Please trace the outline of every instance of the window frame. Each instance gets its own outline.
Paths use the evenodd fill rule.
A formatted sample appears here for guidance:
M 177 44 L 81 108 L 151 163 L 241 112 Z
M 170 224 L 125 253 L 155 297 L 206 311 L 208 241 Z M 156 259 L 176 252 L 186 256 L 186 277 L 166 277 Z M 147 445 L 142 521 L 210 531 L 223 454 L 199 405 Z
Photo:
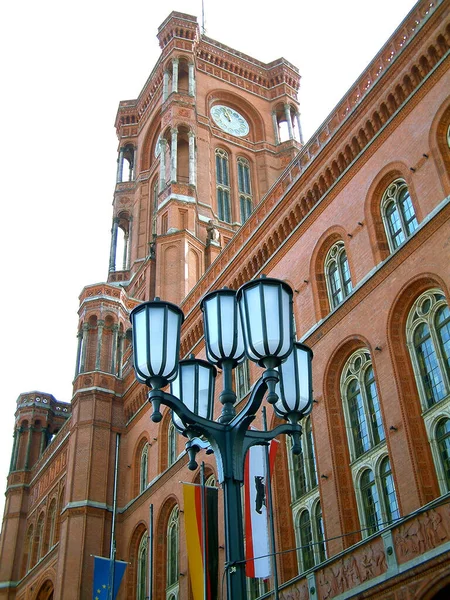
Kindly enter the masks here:
M 230 224 L 232 223 L 232 208 L 231 195 L 230 172 L 230 164 L 228 152 L 221 148 L 216 148 L 214 153 L 215 165 L 216 191 L 216 199 L 218 220 Z M 218 160 L 220 161 L 221 168 L 219 173 Z M 227 175 L 224 177 L 224 173 Z
M 166 573 L 166 598 L 170 598 L 172 594 L 178 599 L 179 587 L 179 550 L 180 546 L 179 541 L 179 508 L 176 504 L 171 511 L 168 521 L 166 533 L 167 552 L 166 553 L 167 562 Z M 175 576 L 173 582 L 170 577 L 172 569 L 173 569 Z M 175 528 L 175 540 L 172 539 L 172 532 Z M 172 564 L 172 559 L 176 560 L 173 566 Z
M 137 555 L 136 576 L 136 600 L 146 600 L 148 583 L 147 577 L 148 571 L 148 534 L 145 530 L 142 535 L 139 543 Z M 143 567 L 143 556 L 145 553 L 145 564 Z
M 240 220 L 241 224 L 245 223 L 253 211 L 253 199 L 251 179 L 251 172 L 250 163 L 245 157 L 238 157 L 237 161 L 238 181 L 239 208 Z
M 353 291 L 353 286 L 348 258 L 344 242 L 340 239 L 331 246 L 326 255 L 324 263 L 324 272 L 330 309 L 332 311 L 342 304 L 345 300 Z M 337 277 L 339 281 L 339 289 L 337 292 L 333 291 L 333 285 L 330 273 L 330 269 L 334 266 L 337 273 Z M 343 259 L 345 259 L 349 276 L 346 280 L 344 275 L 343 264 Z M 343 296 L 339 301 L 339 294 Z
M 414 233 L 418 227 L 418 222 L 415 209 L 407 183 L 403 178 L 397 178 L 389 184 L 383 194 L 381 202 L 381 214 L 386 236 L 391 254 L 404 244 Z M 392 231 L 392 222 L 387 213 L 390 206 L 393 206 L 397 212 L 400 228 L 397 232 Z M 401 196 L 405 191 L 408 195 L 413 217 L 409 219 L 406 218 L 404 207 L 404 201 Z M 397 243 L 395 239 L 398 234 L 399 231 L 404 239 Z M 415 222 L 415 227 L 410 233 L 409 229 L 409 225 Z
M 148 486 L 148 463 L 149 445 L 147 441 L 143 447 L 140 454 L 139 471 L 139 493 L 143 493 Z
M 386 438 L 383 417 L 381 409 L 381 405 L 372 358 L 370 352 L 367 348 L 360 348 L 349 356 L 345 363 L 341 375 L 340 386 L 341 398 L 344 412 L 344 416 L 351 463 L 356 461 L 375 448 L 385 443 Z M 356 447 L 355 435 L 352 417 L 348 399 L 348 390 L 351 383 L 356 380 L 358 382 L 362 405 L 369 444 L 368 448 L 359 453 Z M 377 398 L 378 410 L 371 413 L 366 384 L 366 376 L 369 369 L 372 369 L 373 377 Z M 373 414 L 379 413 L 381 428 L 383 436 L 377 442 L 374 435 Z M 359 360 L 359 367 L 357 364 Z

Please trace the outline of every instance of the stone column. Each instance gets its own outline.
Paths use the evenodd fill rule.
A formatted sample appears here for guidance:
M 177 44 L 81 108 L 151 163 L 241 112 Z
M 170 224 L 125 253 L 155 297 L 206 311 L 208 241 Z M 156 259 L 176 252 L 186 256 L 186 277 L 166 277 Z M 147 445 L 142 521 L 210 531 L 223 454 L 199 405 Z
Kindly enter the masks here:
M 47 433 L 47 429 L 44 427 L 42 427 L 41 432 L 41 437 L 40 450 L 39 455 L 41 456 L 44 451 L 46 447 Z
M 118 324 L 114 324 L 113 327 L 113 337 L 112 346 L 111 367 L 111 372 L 114 376 L 116 373 L 116 358 L 118 351 L 117 343 L 118 337 L 118 331 L 119 327 Z
M 195 186 L 196 184 L 196 171 L 195 148 L 195 134 L 192 130 L 188 132 L 189 148 L 189 184 Z
M 82 348 L 80 364 L 79 373 L 81 373 L 85 372 L 85 367 L 87 348 L 87 339 L 89 334 L 89 330 L 90 328 L 88 323 L 84 323 L 83 325 L 82 332 Z
M 104 321 L 102 320 L 98 320 L 97 329 L 97 346 L 96 353 L 95 370 L 100 370 L 101 362 L 101 354 L 103 338 L 103 333 Z
M 123 162 L 124 152 L 123 148 L 120 148 L 118 160 L 116 180 L 116 184 L 122 182 L 123 174 Z
M 166 184 L 165 177 L 166 166 L 165 162 L 166 156 L 166 150 L 167 142 L 165 138 L 161 138 L 159 144 L 160 142 L 160 167 L 159 188 L 159 192 L 162 192 L 165 188 Z
M 20 431 L 16 428 L 15 427 L 13 436 L 14 440 L 13 443 L 13 447 L 11 455 L 10 468 L 10 472 L 16 470 L 17 456 L 18 439 L 20 435 Z
M 304 142 L 301 124 L 300 119 L 300 115 L 297 111 L 295 115 L 296 120 L 299 138 L 300 143 L 303 144 L 304 144 Z
M 127 270 L 130 269 L 131 263 L 131 253 L 132 233 L 132 228 L 133 218 L 131 215 L 129 218 L 128 244 L 128 251 L 126 267 Z
M 287 121 L 288 127 L 288 131 L 289 139 L 294 139 L 292 123 L 290 105 L 285 103 L 284 107 L 285 117 Z
M 119 340 L 118 355 L 117 359 L 118 365 L 117 364 L 118 378 L 122 377 L 122 366 L 123 350 L 125 337 L 125 333 L 120 333 L 119 336 Z
M 188 68 L 189 75 L 188 78 L 188 92 L 190 96 L 195 96 L 195 74 L 194 63 L 189 63 Z
M 171 182 L 176 184 L 177 180 L 177 137 L 178 131 L 176 127 L 171 129 L 172 138 L 171 139 Z
M 133 182 L 136 178 L 137 168 L 136 170 L 137 160 L 137 148 L 135 145 L 133 152 L 133 164 L 132 175 L 131 179 Z
M 178 58 L 173 58 L 172 61 L 172 93 L 177 93 L 178 91 L 178 68 L 179 62 Z
M 110 252 L 109 271 L 114 273 L 116 266 L 116 257 L 117 241 L 118 225 L 119 221 L 118 217 L 114 217 L 111 232 L 111 245 Z
M 125 231 L 124 236 L 124 244 L 123 253 L 122 270 L 126 270 L 127 268 L 128 249 L 129 237 L 129 233 Z
M 163 74 L 163 87 L 162 100 L 163 104 L 167 99 L 168 97 L 169 77 L 169 73 L 166 69 Z
M 83 338 L 83 334 L 81 330 L 77 333 L 78 342 L 77 344 L 76 365 L 74 378 L 76 378 L 80 372 L 80 363 L 82 344 Z
M 276 111 L 273 111 L 272 113 L 272 117 L 274 133 L 275 141 L 275 142 L 277 146 L 280 142 L 279 135 L 278 122 L 277 118 Z
M 25 460 L 24 469 L 28 469 L 29 467 L 29 463 L 31 448 L 32 439 L 34 430 L 34 427 L 30 425 L 28 428 L 28 435 L 26 453 Z

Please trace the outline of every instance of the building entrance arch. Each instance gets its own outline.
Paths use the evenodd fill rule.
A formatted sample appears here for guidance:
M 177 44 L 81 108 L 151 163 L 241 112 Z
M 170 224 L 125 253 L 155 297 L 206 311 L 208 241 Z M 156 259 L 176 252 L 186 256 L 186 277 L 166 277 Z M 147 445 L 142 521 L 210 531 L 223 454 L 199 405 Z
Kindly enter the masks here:
M 46 580 L 39 590 L 38 594 L 35 598 L 35 600 L 54 600 L 54 588 L 53 584 L 50 580 Z

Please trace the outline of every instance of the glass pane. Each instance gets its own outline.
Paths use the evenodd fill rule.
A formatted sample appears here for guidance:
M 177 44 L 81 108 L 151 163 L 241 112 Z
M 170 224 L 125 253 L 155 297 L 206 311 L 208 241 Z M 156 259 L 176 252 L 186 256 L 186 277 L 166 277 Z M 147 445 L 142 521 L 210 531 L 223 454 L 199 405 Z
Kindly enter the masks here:
M 345 251 L 343 251 L 340 256 L 340 263 L 343 282 L 343 287 L 345 295 L 348 296 L 352 289 L 351 277 L 347 257 Z
M 316 524 L 317 538 L 318 545 L 317 545 L 319 556 L 320 563 L 326 559 L 326 557 L 324 538 L 324 531 L 322 513 L 321 506 L 319 502 L 316 506 L 315 515 Z
M 341 288 L 341 284 L 338 270 L 337 265 L 334 260 L 328 267 L 328 280 L 330 288 L 332 308 L 337 307 L 343 300 L 343 296 Z
M 251 194 L 250 177 L 250 170 L 248 165 L 246 165 L 244 171 L 244 189 L 245 193 L 250 194 Z
M 302 562 L 303 570 L 308 570 L 314 566 L 314 555 L 312 545 L 312 537 L 311 524 L 309 514 L 307 510 L 304 510 L 301 514 L 299 524 L 300 533 L 301 551 Z
M 405 236 L 402 227 L 396 204 L 392 201 L 386 209 L 386 216 L 388 224 L 389 232 L 394 249 L 398 248 L 405 240 Z
M 221 158 L 217 153 L 216 155 L 216 183 L 219 184 L 223 184 L 223 179 L 221 165 Z
M 429 329 L 426 324 L 421 323 L 417 328 L 414 334 L 414 344 L 421 377 L 425 393 L 428 406 L 429 407 L 438 402 L 445 396 L 445 391 L 442 379 L 442 375 L 438 364 L 433 343 L 431 339 Z
M 383 493 L 387 516 L 387 520 L 390 522 L 400 517 L 396 495 L 389 459 L 385 458 L 382 463 L 380 469 Z
M 307 456 L 307 467 L 310 484 L 310 488 L 317 486 L 317 475 L 315 458 L 314 449 L 314 444 L 310 419 L 308 418 L 305 425 L 305 436 Z
M 240 162 L 238 162 L 238 188 L 239 192 L 245 192 L 244 185 L 244 181 L 243 164 Z
M 223 192 L 222 188 L 218 188 L 217 191 L 217 196 L 218 214 L 219 220 L 224 220 L 224 211 L 223 196 Z
M 450 378 L 450 311 L 448 306 L 443 306 L 438 311 L 435 319 L 437 335 L 439 340 L 440 348 L 446 371 Z
M 231 223 L 231 216 L 229 190 L 224 190 L 223 193 L 223 220 L 226 222 Z
M 366 523 L 367 531 L 369 535 L 373 534 L 379 529 L 379 525 L 382 521 L 378 494 L 375 483 L 373 472 L 369 470 L 366 470 L 361 477 L 361 490 L 364 512 Z
M 222 173 L 223 179 L 222 183 L 227 186 L 229 186 L 228 166 L 228 161 L 226 158 L 222 158 Z
M 305 462 L 303 443 L 301 440 L 301 450 L 300 454 L 292 456 L 293 465 L 294 491 L 294 500 L 296 500 L 306 493 L 307 489 L 306 483 Z
M 400 194 L 399 202 L 401 210 L 405 224 L 407 230 L 408 236 L 410 235 L 417 229 L 418 225 L 414 210 L 410 196 L 408 191 L 405 187 Z
M 359 382 L 355 379 L 349 383 L 347 390 L 347 397 L 355 454 L 356 458 L 371 448 L 370 447 L 370 443 L 367 426 L 366 417 L 364 410 Z
M 365 376 L 365 388 L 368 406 L 372 435 L 374 444 L 378 444 L 380 441 L 385 439 L 384 429 L 383 427 L 376 385 L 374 377 L 373 368 L 370 366 L 367 370 Z
M 447 418 L 440 421 L 436 429 L 436 441 L 437 443 L 445 480 L 447 491 L 450 491 L 450 419 Z

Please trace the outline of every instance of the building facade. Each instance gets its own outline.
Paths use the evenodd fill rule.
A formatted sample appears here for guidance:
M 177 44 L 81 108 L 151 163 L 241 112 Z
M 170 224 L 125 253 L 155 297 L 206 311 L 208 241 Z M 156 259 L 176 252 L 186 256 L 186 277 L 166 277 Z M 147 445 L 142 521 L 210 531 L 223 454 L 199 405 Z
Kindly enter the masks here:
M 263 273 L 286 281 L 293 287 L 297 338 L 313 348 L 314 409 L 303 425 L 302 454 L 292 458 L 289 440 L 281 439 L 273 481 L 280 595 L 282 599 L 381 598 L 447 598 L 450 587 L 450 225 L 450 2 L 420 0 L 312 138 L 305 143 L 301 134 L 298 70 L 282 58 L 266 65 L 201 34 L 195 17 L 173 11 L 157 31 L 162 54 L 137 99 L 120 103 L 115 124 L 119 141 L 108 281 L 85 287 L 80 296 L 78 349 L 71 404 L 60 403 L 48 393 L 32 392 L 19 395 L 0 547 L 0 599 L 75 599 L 92 597 L 93 555 L 110 555 L 115 458 L 118 453 L 117 557 L 129 562 L 118 598 L 140 600 L 147 598 L 149 506 L 154 505 L 154 600 L 190 599 L 191 595 L 183 526 L 183 502 L 180 481 L 198 481 L 199 473 L 189 472 L 182 438 L 176 433 L 167 410 L 160 425 L 151 422 L 145 387 L 136 382 L 133 371 L 129 311 L 141 301 L 159 297 L 181 305 L 186 317 L 182 330 L 181 355 L 205 355 L 199 300 L 209 291 L 225 286 L 236 288 Z M 246 361 L 236 369 L 236 394 L 243 403 L 260 370 Z M 267 593 L 272 582 L 248 581 L 249 599 Z M 205 454 L 206 475 L 215 481 L 215 459 Z M 221 574 L 224 567 L 223 532 L 218 535 Z

